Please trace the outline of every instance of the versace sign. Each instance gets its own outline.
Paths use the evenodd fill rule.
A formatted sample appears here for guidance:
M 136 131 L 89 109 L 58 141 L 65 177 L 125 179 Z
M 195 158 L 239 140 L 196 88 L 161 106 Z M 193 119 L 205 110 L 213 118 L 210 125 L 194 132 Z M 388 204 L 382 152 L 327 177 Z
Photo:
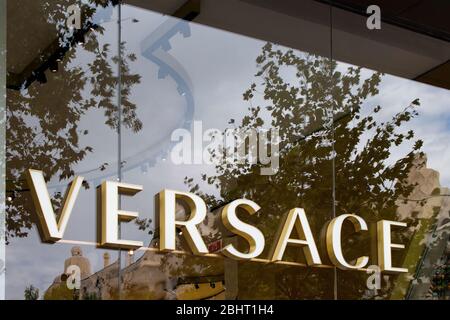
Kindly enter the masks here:
M 180 229 L 193 254 L 202 256 L 211 254 L 197 227 L 206 218 L 207 210 L 205 202 L 198 196 L 193 193 L 164 189 L 155 196 L 156 210 L 159 217 L 159 227 L 160 233 L 159 250 L 165 252 L 176 251 L 176 229 Z M 119 238 L 118 226 L 120 222 L 130 221 L 138 217 L 138 213 L 127 211 L 119 207 L 119 195 L 132 196 L 144 190 L 143 186 L 114 181 L 104 181 L 99 187 L 98 214 L 101 222 L 99 247 L 118 249 L 137 249 L 143 246 L 143 242 Z M 59 220 L 57 221 L 42 171 L 29 169 L 27 173 L 27 180 L 29 184 L 39 220 L 39 228 L 43 242 L 53 243 L 62 239 L 84 178 L 77 175 L 70 185 L 62 204 Z M 249 248 L 243 252 L 232 244 L 228 244 L 220 250 L 220 254 L 229 258 L 241 260 L 258 260 L 266 245 L 264 234 L 257 228 L 239 219 L 237 213 L 238 209 L 248 215 L 253 215 L 261 209 L 258 204 L 248 199 L 237 199 L 219 209 L 222 222 L 226 229 L 245 240 Z M 288 245 L 302 247 L 308 266 L 319 266 L 323 265 L 306 213 L 303 208 L 292 208 L 281 223 L 270 253 L 268 263 L 281 261 Z M 345 270 L 360 270 L 365 268 L 369 261 L 369 256 L 359 256 L 353 264 L 344 257 L 342 245 L 342 228 L 345 221 L 352 224 L 355 232 L 368 232 L 368 225 L 363 218 L 355 214 L 342 214 L 331 220 L 326 227 L 325 240 L 328 257 L 335 267 Z M 406 223 L 386 220 L 377 221 L 377 240 L 378 262 L 382 271 L 393 273 L 403 273 L 409 270 L 393 266 L 391 254 L 393 249 L 404 249 L 404 245 L 391 242 L 391 227 L 407 227 Z M 185 220 L 177 220 L 176 215 L 176 201 L 181 201 L 189 207 L 189 217 Z M 295 231 L 299 238 L 291 238 Z

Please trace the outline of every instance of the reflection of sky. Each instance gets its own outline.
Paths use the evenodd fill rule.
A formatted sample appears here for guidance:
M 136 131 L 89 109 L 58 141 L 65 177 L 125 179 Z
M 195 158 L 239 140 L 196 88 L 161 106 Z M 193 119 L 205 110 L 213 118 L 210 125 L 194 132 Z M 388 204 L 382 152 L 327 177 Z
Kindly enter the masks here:
M 192 83 L 195 106 L 194 120 L 203 120 L 204 130 L 211 128 L 225 129 L 230 126 L 228 120 L 234 118 L 238 124 L 247 111 L 248 104 L 242 100 L 242 94 L 254 80 L 256 69 L 255 60 L 265 42 L 191 23 L 191 36 L 185 39 L 180 33 L 172 39 L 170 52 L 185 69 Z M 164 21 L 166 17 L 125 5 L 122 13 L 124 18 L 132 17 L 138 19 L 138 24 L 125 20 L 123 26 L 123 38 L 127 43 L 127 51 L 136 53 L 137 61 L 131 64 L 131 71 L 142 75 L 141 83 L 133 88 L 130 100 L 137 105 L 137 113 L 143 124 L 143 128 L 138 134 L 126 129 L 123 133 L 123 158 L 130 158 L 149 148 L 155 149 L 155 154 L 168 145 L 159 140 L 170 139 L 167 135 L 180 120 L 185 107 L 184 100 L 177 91 L 176 84 L 169 77 L 158 80 L 158 67 L 140 55 L 140 42 Z M 450 162 L 450 151 L 448 139 L 450 127 L 446 114 L 450 97 L 449 91 L 386 75 L 380 87 L 380 94 L 365 103 L 365 108 L 371 108 L 379 104 L 383 107 L 380 117 L 386 119 L 401 110 L 417 97 L 421 99 L 420 116 L 408 124 L 424 142 L 424 150 L 428 156 L 428 166 L 441 172 L 441 184 L 450 186 L 450 175 L 444 166 Z M 25 286 L 32 284 L 40 288 L 42 294 L 55 277 L 63 271 L 63 262 L 70 254 L 71 245 L 62 244 L 48 245 L 40 244 L 34 228 L 28 238 L 14 239 L 7 249 L 7 298 L 22 298 Z M 201 173 L 214 174 L 214 167 L 203 165 L 174 165 L 159 158 L 155 165 L 144 170 L 138 167 L 124 174 L 124 181 L 144 185 L 144 191 L 129 199 L 124 198 L 123 207 L 129 210 L 140 212 L 140 218 L 153 218 L 153 196 L 163 188 L 186 190 L 183 180 L 186 176 L 198 178 Z M 89 130 L 90 134 L 81 138 L 81 143 L 93 147 L 95 151 L 76 167 L 76 171 L 92 170 L 104 162 L 115 162 L 117 150 L 117 137 L 110 129 L 105 127 L 103 115 L 99 112 L 92 111 L 81 120 L 80 127 Z M 72 240 L 95 241 L 95 189 L 81 191 L 70 220 L 64 238 Z M 123 238 L 144 241 L 146 246 L 151 238 L 132 224 L 123 226 Z M 87 246 L 83 246 L 84 255 L 89 257 L 94 271 L 101 269 L 103 251 Z M 114 24 L 110 24 L 103 40 L 115 43 L 116 30 Z M 393 158 L 400 156 L 408 150 L 403 149 L 393 154 Z M 210 188 L 202 191 L 218 193 Z
M 449 108 L 450 94 L 448 90 L 438 88 L 412 81 L 405 80 L 397 77 L 385 75 L 380 86 L 380 93 L 375 97 L 365 102 L 366 108 L 372 108 L 379 104 L 382 108 L 380 115 L 382 120 L 386 121 L 396 113 L 402 110 L 410 104 L 414 99 L 419 98 L 421 104 L 417 109 L 419 115 L 404 126 L 403 131 L 413 130 L 415 133 L 415 140 L 420 139 L 424 142 L 423 150 L 427 156 L 428 160 L 427 166 L 440 172 L 440 182 L 442 186 L 450 186 L 450 173 L 447 169 L 448 163 L 450 163 L 450 143 L 448 138 L 450 135 L 450 126 L 448 108 Z M 394 151 L 390 158 L 397 159 L 401 155 Z M 408 150 L 404 148 L 399 149 L 405 154 Z

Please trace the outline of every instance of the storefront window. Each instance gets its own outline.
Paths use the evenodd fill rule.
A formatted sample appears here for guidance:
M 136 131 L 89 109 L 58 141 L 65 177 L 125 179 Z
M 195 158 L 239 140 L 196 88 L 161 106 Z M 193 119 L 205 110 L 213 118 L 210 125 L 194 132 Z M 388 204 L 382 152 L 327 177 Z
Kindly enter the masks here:
M 284 6 L 254 1 L 217 2 L 205 1 L 174 1 L 163 4 L 141 1 L 19 1 L 7 3 L 6 179 L 6 298 L 81 299 L 294 299 L 420 299 L 445 297 L 449 290 L 444 286 L 448 249 L 448 189 L 450 178 L 445 171 L 448 157 L 446 102 L 450 99 L 449 87 L 430 83 L 432 77 L 411 70 L 411 61 L 428 70 L 450 51 L 449 43 L 389 24 L 372 34 L 364 16 L 356 16 L 339 7 L 312 0 Z M 195 195 L 206 204 L 206 214 L 196 227 L 209 254 L 193 253 L 192 232 L 177 224 L 175 250 L 161 250 L 163 238 L 160 191 L 174 190 Z M 42 242 L 45 233 L 31 180 L 26 178 L 29 168 L 42 172 L 57 220 L 63 216 L 74 179 L 84 177 L 61 241 Z M 118 197 L 119 222 L 114 224 L 119 238 L 143 243 L 139 246 L 105 246 L 102 236 L 105 226 L 105 181 L 131 184 L 120 188 L 129 190 Z M 237 209 L 237 218 L 263 237 L 264 245 L 252 242 L 245 234 L 230 231 L 230 222 L 224 221 L 224 210 L 240 198 L 258 205 L 254 213 L 244 205 Z M 382 221 L 393 221 L 392 234 L 392 271 L 381 260 Z M 185 198 L 177 199 L 174 209 L 176 221 L 187 221 L 201 211 Z M 274 259 L 290 217 L 304 212 L 307 221 L 296 222 L 282 258 Z M 258 257 L 235 259 L 224 253 L 231 246 L 245 255 L 261 247 Z M 331 231 L 341 215 L 349 215 L 336 242 Z M 336 246 L 342 247 L 342 256 L 336 253 Z M 138 216 L 124 221 L 136 211 Z M 252 23 L 255 18 L 267 23 Z

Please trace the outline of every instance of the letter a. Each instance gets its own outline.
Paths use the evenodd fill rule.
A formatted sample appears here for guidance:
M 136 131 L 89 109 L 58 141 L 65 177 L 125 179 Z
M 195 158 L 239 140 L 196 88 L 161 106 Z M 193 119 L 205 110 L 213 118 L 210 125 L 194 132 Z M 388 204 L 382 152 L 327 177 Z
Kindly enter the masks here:
M 366 22 L 366 25 L 369 30 L 373 30 L 375 29 L 380 30 L 381 28 L 381 11 L 379 6 L 375 5 L 370 5 L 367 9 L 367 14 L 371 14 L 368 18 Z
M 272 261 L 281 261 L 286 248 L 287 244 L 291 244 L 303 247 L 303 251 L 308 265 L 320 265 L 321 261 L 306 215 L 303 209 L 299 208 L 294 208 L 289 211 L 286 219 L 279 231 L 277 239 L 279 239 L 274 248 L 272 256 Z M 300 237 L 305 239 L 292 239 L 290 236 L 294 227 Z

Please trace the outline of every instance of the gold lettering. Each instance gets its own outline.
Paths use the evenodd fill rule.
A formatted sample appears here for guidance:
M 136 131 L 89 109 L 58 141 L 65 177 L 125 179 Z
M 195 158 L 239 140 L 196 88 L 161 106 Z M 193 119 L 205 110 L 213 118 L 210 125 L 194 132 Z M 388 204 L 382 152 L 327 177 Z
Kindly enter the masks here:
M 356 215 L 348 214 L 343 214 L 333 219 L 330 223 L 327 228 L 326 237 L 326 244 L 329 257 L 333 264 L 337 267 L 344 270 L 355 269 L 359 269 L 364 267 L 368 263 L 369 259 L 366 255 L 358 258 L 355 265 L 349 264 L 345 259 L 342 251 L 341 236 L 342 226 L 345 220 L 352 222 L 356 232 L 363 231 L 367 231 L 368 229 L 366 222 L 360 217 Z
M 239 200 L 236 200 L 228 204 L 222 209 L 221 214 L 224 225 L 230 231 L 244 238 L 249 243 L 249 249 L 248 253 L 243 253 L 239 251 L 231 244 L 227 245 L 223 250 L 223 254 L 231 258 L 238 259 L 251 259 L 260 255 L 264 251 L 265 241 L 264 236 L 260 230 L 255 227 L 241 221 L 236 214 L 236 210 L 239 208 L 243 209 L 247 213 L 252 215 L 261 209 L 255 202 L 244 199 Z
M 377 222 L 377 232 L 378 254 L 378 262 L 382 271 L 393 273 L 407 273 L 408 269 L 404 268 L 392 267 L 392 249 L 398 250 L 406 247 L 402 244 L 395 244 L 391 242 L 391 226 L 396 226 L 405 227 L 408 225 L 405 223 L 386 220 L 382 220 Z
M 176 227 L 177 225 L 181 227 L 184 237 L 194 254 L 200 255 L 209 253 L 207 248 L 196 226 L 202 222 L 206 216 L 206 206 L 203 200 L 195 194 L 165 189 L 158 194 L 158 206 L 157 211 L 159 211 L 160 227 L 160 250 L 165 251 L 176 250 Z M 188 220 L 184 221 L 177 221 L 175 217 L 177 199 L 184 201 L 188 205 L 190 212 L 190 216 Z
M 306 215 L 303 209 L 299 208 L 295 208 L 290 210 L 284 223 L 280 229 L 277 238 L 279 239 L 274 248 L 271 261 L 278 261 L 282 260 L 287 244 L 291 244 L 303 247 L 303 251 L 308 265 L 320 265 L 321 261 Z M 299 236 L 304 239 L 295 239 L 289 238 L 294 226 Z
M 39 222 L 39 229 L 43 242 L 55 242 L 62 239 L 65 230 L 76 200 L 84 178 L 79 176 L 77 176 L 69 186 L 63 200 L 63 206 L 60 210 L 60 217 L 57 223 L 51 200 L 42 171 L 30 169 L 26 173 L 26 179 L 28 183 L 36 210 Z
M 119 199 L 119 194 L 132 196 L 141 191 L 143 187 L 139 185 L 134 185 L 125 183 L 109 181 L 106 181 L 101 184 L 101 203 L 100 207 L 101 221 L 101 241 L 100 246 L 103 247 L 129 249 L 135 249 L 143 246 L 143 242 L 137 241 L 119 239 L 118 227 L 120 222 L 128 222 L 138 217 L 138 212 L 125 211 L 118 209 Z

